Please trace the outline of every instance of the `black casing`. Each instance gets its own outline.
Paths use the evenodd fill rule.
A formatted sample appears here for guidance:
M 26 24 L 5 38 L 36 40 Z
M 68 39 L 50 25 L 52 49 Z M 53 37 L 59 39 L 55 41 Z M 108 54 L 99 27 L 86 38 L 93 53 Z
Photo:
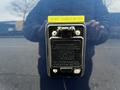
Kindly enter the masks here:
M 46 26 L 46 30 L 45 34 L 46 38 L 46 57 L 48 76 L 53 77 L 79 77 L 83 76 L 85 68 L 85 57 L 86 39 L 86 28 L 84 24 L 68 24 L 64 23 L 66 24 L 47 24 Z M 80 35 L 76 35 L 75 32 L 77 30 L 81 31 L 80 32 Z M 80 73 L 74 73 L 76 69 L 80 69 Z M 52 34 L 54 30 L 55 31 L 58 33 L 55 36 Z M 69 28 L 74 27 L 74 30 Z M 60 27 L 61 27 L 61 29 L 57 28 Z

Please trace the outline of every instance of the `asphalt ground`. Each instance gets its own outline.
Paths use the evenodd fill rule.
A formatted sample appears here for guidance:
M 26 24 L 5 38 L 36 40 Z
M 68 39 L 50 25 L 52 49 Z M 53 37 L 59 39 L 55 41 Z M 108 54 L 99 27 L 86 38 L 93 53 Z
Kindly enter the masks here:
M 39 77 L 37 70 L 38 47 L 38 43 L 33 43 L 29 41 L 24 38 L 0 38 L 0 90 L 39 90 Z M 120 48 L 120 40 L 115 39 L 111 39 L 106 42 L 106 43 L 96 46 L 95 52 L 96 51 L 95 55 L 93 58 L 93 70 L 91 78 L 90 83 L 91 90 L 120 90 Z

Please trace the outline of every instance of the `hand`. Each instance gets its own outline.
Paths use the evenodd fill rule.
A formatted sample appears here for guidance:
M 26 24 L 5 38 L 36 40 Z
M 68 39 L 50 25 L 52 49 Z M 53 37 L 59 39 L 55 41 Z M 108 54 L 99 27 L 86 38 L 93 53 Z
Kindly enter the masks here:
M 104 29 L 104 26 L 99 23 L 101 22 L 94 20 L 92 20 L 88 22 L 87 21 L 86 26 L 89 27 L 94 28 L 94 30 L 99 30 Z
M 104 26 L 99 23 L 101 22 L 94 20 L 92 20 L 86 23 L 87 31 L 87 40 L 91 41 L 95 41 L 99 40 L 100 36 L 101 36 L 101 32 L 104 28 Z

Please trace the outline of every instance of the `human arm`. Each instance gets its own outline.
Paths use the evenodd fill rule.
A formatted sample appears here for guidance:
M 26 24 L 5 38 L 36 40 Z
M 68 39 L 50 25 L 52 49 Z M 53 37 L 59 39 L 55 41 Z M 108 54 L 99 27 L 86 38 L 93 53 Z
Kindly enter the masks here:
M 47 2 L 45 2 L 41 0 L 41 1 L 38 2 L 38 3 L 28 15 L 24 24 L 24 29 L 23 27 L 24 35 L 27 39 L 31 41 L 36 42 L 40 41 L 41 38 L 41 41 L 44 37 L 43 38 L 44 34 L 43 36 L 44 32 L 43 27 L 45 23 L 46 18 L 48 13 L 48 7 Z
M 93 21 L 91 25 L 91 23 L 87 25 L 88 30 L 87 31 L 87 42 L 89 43 L 93 43 L 91 44 L 97 45 L 103 43 L 108 39 L 109 35 L 109 15 L 108 11 L 106 7 L 103 3 L 102 0 L 94 0 L 95 2 L 94 1 L 95 6 L 94 9 L 95 7 L 94 11 L 95 9 L 94 16 L 94 20 L 95 18 L 94 23 Z M 94 24 L 97 22 L 99 22 L 99 24 Z M 101 28 L 102 25 L 103 28 Z

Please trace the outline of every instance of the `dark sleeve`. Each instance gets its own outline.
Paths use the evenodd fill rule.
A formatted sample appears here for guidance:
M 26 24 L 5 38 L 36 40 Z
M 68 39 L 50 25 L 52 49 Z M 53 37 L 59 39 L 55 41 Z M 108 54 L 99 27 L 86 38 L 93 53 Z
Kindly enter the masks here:
M 95 42 L 95 46 L 96 45 L 103 43 L 108 39 L 109 35 L 109 15 L 108 11 L 106 7 L 103 3 L 102 0 L 94 0 L 96 1 L 95 4 L 95 19 L 101 23 L 105 28 L 100 30 L 99 33 L 99 35 L 95 38 L 97 38 Z
M 27 39 L 31 41 L 36 42 L 41 41 L 38 39 L 43 39 L 44 38 L 43 35 L 44 37 L 43 32 L 44 32 L 42 28 L 41 30 L 42 27 L 41 27 L 44 23 L 47 17 L 48 13 L 48 7 L 46 6 L 48 6 L 46 2 L 42 2 L 45 0 L 42 1 L 42 0 L 39 2 L 38 3 L 28 15 L 24 24 L 24 29 L 23 27 L 24 35 Z

